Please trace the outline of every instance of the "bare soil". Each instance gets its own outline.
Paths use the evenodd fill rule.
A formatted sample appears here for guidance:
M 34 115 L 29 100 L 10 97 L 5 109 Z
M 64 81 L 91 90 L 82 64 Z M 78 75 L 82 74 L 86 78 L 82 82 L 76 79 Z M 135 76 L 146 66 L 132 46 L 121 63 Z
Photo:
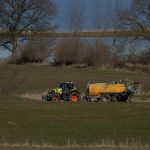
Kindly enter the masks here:
M 28 93 L 21 95 L 21 97 L 34 100 L 41 100 L 42 99 L 42 95 L 46 95 L 47 93 L 47 91 L 39 93 Z

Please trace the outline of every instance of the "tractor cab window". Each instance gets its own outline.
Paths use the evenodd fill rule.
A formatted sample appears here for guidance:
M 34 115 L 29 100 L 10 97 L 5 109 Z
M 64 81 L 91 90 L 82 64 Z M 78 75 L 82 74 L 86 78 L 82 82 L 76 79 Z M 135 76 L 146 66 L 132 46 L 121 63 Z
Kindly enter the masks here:
M 60 83 L 60 88 L 61 88 L 65 91 L 69 91 L 73 89 L 74 85 L 72 84 L 62 83 L 61 85 Z
M 63 89 L 65 89 L 65 84 L 61 83 L 59 87 Z
M 68 84 L 67 87 L 67 89 L 72 90 L 74 86 L 72 85 L 74 84 Z

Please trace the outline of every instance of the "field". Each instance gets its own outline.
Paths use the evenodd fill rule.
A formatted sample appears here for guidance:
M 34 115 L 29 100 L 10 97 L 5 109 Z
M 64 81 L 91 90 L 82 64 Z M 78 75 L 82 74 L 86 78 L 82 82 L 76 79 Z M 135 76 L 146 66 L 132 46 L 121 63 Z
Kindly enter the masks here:
M 112 150 L 117 149 L 121 150 L 128 149 L 136 150 L 138 149 L 146 150 L 150 149 L 150 103 L 144 99 L 149 99 L 149 94 L 143 97 L 140 102 L 128 103 L 96 103 L 84 102 L 76 103 L 64 102 L 56 103 L 40 101 L 41 95 L 47 91 L 50 88 L 56 87 L 59 82 L 69 81 L 73 81 L 80 91 L 84 92 L 87 81 L 97 81 L 102 82 L 123 79 L 128 79 L 135 80 L 143 84 L 145 93 L 149 93 L 150 89 L 150 77 L 149 75 L 123 71 L 113 70 L 102 70 L 94 68 L 77 68 L 72 66 L 66 67 L 53 67 L 41 65 L 7 65 L 3 66 L 0 66 L 0 87 L 1 91 L 0 100 L 0 149 L 9 150 L 25 149 L 34 150 L 40 149 L 45 150 L 49 149 L 80 150 L 99 150 Z

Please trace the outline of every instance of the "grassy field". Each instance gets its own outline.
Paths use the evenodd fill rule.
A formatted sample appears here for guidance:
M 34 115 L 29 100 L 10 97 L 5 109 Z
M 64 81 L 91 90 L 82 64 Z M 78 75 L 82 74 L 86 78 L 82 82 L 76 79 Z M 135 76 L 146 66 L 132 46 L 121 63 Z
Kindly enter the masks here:
M 112 150 L 117 149 L 121 150 L 128 149 L 136 150 L 139 149 L 145 150 L 150 149 L 150 103 L 97 103 L 83 102 L 75 104 L 68 102 L 62 102 L 58 103 L 46 102 L 24 98 L 19 95 L 30 93 L 41 93 L 46 91 L 50 88 L 56 87 L 59 82 L 69 81 L 73 81 L 83 93 L 88 81 L 97 81 L 102 82 L 123 79 L 132 79 L 142 83 L 146 92 L 149 92 L 150 88 L 150 76 L 143 74 L 134 73 L 122 71 L 104 70 L 98 70 L 94 68 L 88 68 L 82 69 L 71 67 L 52 67 L 40 65 L 7 65 L 5 66 L 0 66 L 0 85 L 1 89 L 0 100 L 0 149 L 14 150 L 18 150 L 30 149 L 28 150 L 40 149 L 45 150 L 50 149 L 86 150 L 84 149 L 95 150 L 99 149 L 102 150 Z
M 42 145 L 69 145 L 95 145 L 118 146 L 143 146 L 150 145 L 150 104 L 140 103 L 83 103 L 73 104 L 68 102 L 56 103 L 51 103 L 36 101 L 29 101 L 17 99 L 7 100 L 3 99 L 0 103 L 0 143 L 9 143 L 10 145 L 14 143 L 22 145 L 26 143 L 28 146 L 33 144 Z

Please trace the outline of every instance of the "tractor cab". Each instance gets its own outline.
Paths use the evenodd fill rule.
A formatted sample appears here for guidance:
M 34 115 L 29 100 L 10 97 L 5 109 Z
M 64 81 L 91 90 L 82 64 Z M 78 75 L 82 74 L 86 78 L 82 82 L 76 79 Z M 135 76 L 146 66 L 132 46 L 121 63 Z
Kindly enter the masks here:
M 60 87 L 62 90 L 62 96 L 61 94 L 62 98 L 62 99 L 67 100 L 69 100 L 69 97 L 71 92 L 76 90 L 76 88 L 75 88 L 73 83 L 71 82 L 63 82 L 65 83 L 60 83 L 59 89 Z
M 72 90 L 77 89 L 73 86 L 75 85 L 71 82 L 63 82 L 65 83 L 60 83 L 59 89 L 60 88 L 61 88 L 63 92 L 64 93 L 68 93 Z

